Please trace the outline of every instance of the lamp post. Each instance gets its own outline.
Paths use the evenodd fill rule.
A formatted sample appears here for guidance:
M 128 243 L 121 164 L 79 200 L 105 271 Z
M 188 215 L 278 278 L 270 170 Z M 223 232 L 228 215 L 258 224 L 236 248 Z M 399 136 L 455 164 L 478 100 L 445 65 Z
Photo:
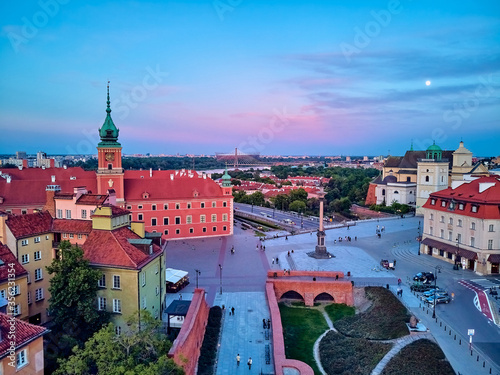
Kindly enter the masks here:
M 223 265 L 219 264 L 220 272 L 220 293 L 222 296 L 222 266 Z
M 435 319 L 436 317 L 435 311 L 436 307 L 436 288 L 437 276 L 438 270 L 440 273 L 441 267 L 442 266 L 437 265 L 436 267 L 435 265 L 435 269 L 434 286 L 434 292 L 433 309 L 433 313 L 432 318 Z
M 460 250 L 459 247 L 460 240 L 459 242 L 459 237 L 457 236 L 456 240 L 457 244 L 457 248 L 455 256 L 455 267 L 458 271 L 459 265 L 458 267 L 459 263 L 458 261 L 459 253 Z
M 251 211 L 253 214 L 253 207 L 254 205 L 252 201 L 251 207 Z
M 196 275 L 196 287 L 198 290 L 198 278 L 201 273 L 201 271 L 197 269 L 195 269 Z
M 419 220 L 418 231 L 418 255 L 420 255 L 421 239 L 421 227 L 420 222 Z

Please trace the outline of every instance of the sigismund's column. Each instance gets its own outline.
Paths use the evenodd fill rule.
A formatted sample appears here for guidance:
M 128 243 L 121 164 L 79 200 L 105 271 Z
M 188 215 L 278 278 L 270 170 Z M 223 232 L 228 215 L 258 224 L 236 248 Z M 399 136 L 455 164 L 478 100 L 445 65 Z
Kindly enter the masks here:
M 330 258 L 331 256 L 327 251 L 325 244 L 325 237 L 326 235 L 324 229 L 324 200 L 325 194 L 323 190 L 317 194 L 320 202 L 319 223 L 319 228 L 317 234 L 317 244 L 315 248 L 315 257 L 320 258 Z

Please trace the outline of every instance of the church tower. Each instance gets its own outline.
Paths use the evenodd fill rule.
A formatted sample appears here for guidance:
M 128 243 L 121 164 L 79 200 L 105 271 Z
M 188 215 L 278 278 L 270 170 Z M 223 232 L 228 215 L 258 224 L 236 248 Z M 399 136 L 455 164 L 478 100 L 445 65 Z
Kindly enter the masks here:
M 434 143 L 426 151 L 426 159 L 419 159 L 417 163 L 417 188 L 416 211 L 417 215 L 422 213 L 422 207 L 430 196 L 430 194 L 447 188 L 449 184 L 449 159 L 442 159 L 442 149 Z
M 221 178 L 222 180 L 222 186 L 223 194 L 232 196 L 232 188 L 231 177 L 228 173 L 227 170 L 227 166 L 226 164 L 225 172 Z
M 97 178 L 98 194 L 107 194 L 108 190 L 115 190 L 117 205 L 124 204 L 124 190 L 122 162 L 121 153 L 122 148 L 118 140 L 119 131 L 113 122 L 111 115 L 109 91 L 109 83 L 108 81 L 107 92 L 107 114 L 103 125 L 99 130 L 100 141 L 97 147 L 98 153 L 98 163 Z

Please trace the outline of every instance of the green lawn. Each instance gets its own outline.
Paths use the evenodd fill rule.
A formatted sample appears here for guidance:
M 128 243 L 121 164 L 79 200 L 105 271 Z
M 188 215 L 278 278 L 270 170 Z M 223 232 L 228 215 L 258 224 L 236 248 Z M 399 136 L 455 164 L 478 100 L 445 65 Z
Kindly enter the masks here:
M 285 347 L 285 353 L 287 358 L 296 359 L 306 363 L 311 366 L 316 374 L 319 374 L 313 355 L 313 346 L 318 337 L 328 329 L 328 326 L 320 311 L 313 308 L 291 307 L 287 306 L 283 303 L 279 303 L 279 307 L 282 321 Z
M 355 308 L 351 306 L 347 306 L 346 304 L 331 304 L 326 306 L 325 305 L 325 310 L 328 315 L 332 321 L 333 322 L 334 322 L 344 317 L 349 316 L 353 316 L 355 313 Z

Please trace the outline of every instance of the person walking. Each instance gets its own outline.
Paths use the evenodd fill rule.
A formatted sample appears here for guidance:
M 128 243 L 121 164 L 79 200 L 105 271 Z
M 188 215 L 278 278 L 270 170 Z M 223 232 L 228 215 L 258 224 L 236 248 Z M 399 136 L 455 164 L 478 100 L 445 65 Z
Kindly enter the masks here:
M 266 329 L 267 327 L 266 319 L 264 317 L 263 322 L 263 328 Z
M 249 371 L 250 370 L 252 365 L 252 360 L 250 356 L 247 363 L 249 367 Z
M 233 316 L 234 316 L 234 312 L 235 310 L 233 306 L 231 309 L 231 311 Z
M 238 368 L 240 364 L 240 357 L 239 352 L 236 357 L 237 364 Z

